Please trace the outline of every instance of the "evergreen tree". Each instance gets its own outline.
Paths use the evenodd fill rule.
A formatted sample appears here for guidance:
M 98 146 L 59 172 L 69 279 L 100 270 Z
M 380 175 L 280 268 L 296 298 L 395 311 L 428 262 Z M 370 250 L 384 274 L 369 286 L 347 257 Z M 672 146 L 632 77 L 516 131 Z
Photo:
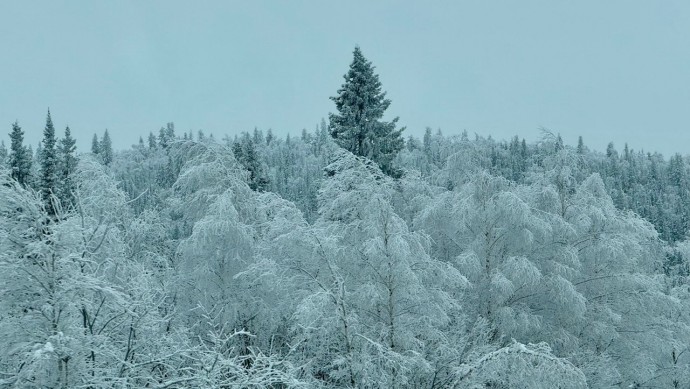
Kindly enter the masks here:
M 107 129 L 106 129 L 102 138 L 99 148 L 103 163 L 107 166 L 112 162 L 113 158 L 112 142 Z
M 429 161 L 433 160 L 432 159 L 432 131 L 430 127 L 426 127 L 425 133 L 423 139 L 423 150 Z
M 74 186 L 73 175 L 76 169 L 77 162 L 76 153 L 76 140 L 71 137 L 71 132 L 68 125 L 65 130 L 65 134 L 63 139 L 61 139 L 58 147 L 60 163 L 60 169 L 59 176 L 60 180 L 59 197 L 63 205 L 70 207 L 74 205 Z
M 152 150 L 157 148 L 156 137 L 151 131 L 148 137 L 148 145 L 149 149 L 153 149 Z
M 311 141 L 312 135 L 307 132 L 306 128 L 304 128 L 302 129 L 301 138 L 302 142 L 307 143 L 311 143 Z
M 273 130 L 269 128 L 267 131 L 266 140 L 266 145 L 270 145 L 273 140 L 274 140 L 274 136 L 272 131 Z
M 330 140 L 329 130 L 326 121 L 322 118 L 320 123 L 315 132 L 315 141 L 313 144 L 314 154 L 318 156 L 322 154 L 323 149 Z
M 6 147 L 4 141 L 0 141 L 0 166 L 5 166 L 8 155 L 8 152 Z
M 612 158 L 617 159 L 618 157 L 618 152 L 617 152 L 613 143 L 614 142 L 610 142 L 607 146 L 606 152 L 606 156 L 609 158 Z
M 158 137 L 161 148 L 165 149 L 175 140 L 174 125 L 173 121 L 166 124 L 166 127 L 161 127 L 159 131 L 159 135 Z
M 394 175 L 396 170 L 392 167 L 392 160 L 404 146 L 404 141 L 401 135 L 404 128 L 396 129 L 397 117 L 390 122 L 385 122 L 381 120 L 391 101 L 382 90 L 378 75 L 374 73 L 374 66 L 362 54 L 358 46 L 353 53 L 354 57 L 349 70 L 344 76 L 345 82 L 338 91 L 338 95 L 330 98 L 335 102 L 339 114 L 329 114 L 331 135 L 339 145 L 356 155 L 367 157 L 377 162 L 385 174 Z
M 56 150 L 56 140 L 55 132 L 50 113 L 50 111 L 48 111 L 42 144 L 42 150 L 40 156 L 41 173 L 39 186 L 41 193 L 48 215 L 52 217 L 56 215 L 55 205 L 53 201 L 53 196 L 57 194 L 56 187 L 58 167 L 58 160 Z
M 32 154 L 30 150 L 23 145 L 24 132 L 16 121 L 12 126 L 12 131 L 10 134 L 11 141 L 9 159 L 9 165 L 11 172 L 11 177 L 22 185 L 26 185 L 31 172 L 32 160 Z
M 268 182 L 261 166 L 255 143 L 248 133 L 243 133 L 241 140 L 233 144 L 232 150 L 235 157 L 249 172 L 249 186 L 252 190 L 263 191 L 267 188 Z
M 176 137 L 175 134 L 174 127 L 174 122 L 168 122 L 166 125 L 165 132 L 167 137 L 170 142 L 174 141 Z
M 255 127 L 254 130 L 253 135 L 253 139 L 254 143 L 258 145 L 264 143 L 264 136 L 262 131 Z
M 93 139 L 92 137 L 91 153 L 95 154 L 99 154 L 100 152 L 100 143 L 98 139 L 97 134 L 94 134 Z
M 161 148 L 166 149 L 168 146 L 168 140 L 165 132 L 165 128 L 163 127 L 159 128 L 158 143 L 161 147 Z

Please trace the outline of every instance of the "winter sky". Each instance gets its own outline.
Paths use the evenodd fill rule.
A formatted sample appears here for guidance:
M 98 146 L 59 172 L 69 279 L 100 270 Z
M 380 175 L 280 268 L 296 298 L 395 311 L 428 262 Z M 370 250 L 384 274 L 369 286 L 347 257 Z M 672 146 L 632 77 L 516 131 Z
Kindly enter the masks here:
M 408 133 L 421 136 L 426 125 L 450 135 L 464 130 L 505 140 L 516 134 L 534 142 L 543 126 L 561 134 L 566 142 L 574 145 L 581 134 L 589 147 L 603 151 L 610 140 L 621 150 L 625 141 L 635 150 L 688 153 L 690 140 L 690 2 L 686 0 L 498 1 L 368 1 L 84 1 L 7 1 L 0 3 L 0 50 L 0 139 L 7 141 L 12 122 L 18 119 L 34 149 L 40 139 L 48 106 L 60 135 L 68 123 L 85 152 L 94 133 L 109 129 L 116 148 L 123 148 L 169 121 L 175 121 L 177 132 L 202 129 L 217 136 L 248 130 L 272 128 L 276 134 L 299 133 L 302 128 L 311 129 L 335 107 L 330 100 L 342 82 L 356 43 L 375 66 L 392 102 L 388 117 L 399 116 Z

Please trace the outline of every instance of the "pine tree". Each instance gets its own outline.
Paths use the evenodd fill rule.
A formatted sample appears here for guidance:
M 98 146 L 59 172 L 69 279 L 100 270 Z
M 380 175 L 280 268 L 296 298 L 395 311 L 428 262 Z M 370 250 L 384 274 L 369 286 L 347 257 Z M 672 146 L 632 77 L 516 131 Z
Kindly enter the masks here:
M 112 162 L 113 158 L 112 142 L 107 129 L 106 129 L 100 143 L 99 148 L 103 163 L 107 166 Z
M 11 172 L 11 177 L 22 185 L 26 185 L 31 172 L 32 156 L 31 152 L 23 144 L 24 133 L 18 123 L 16 121 L 12 126 L 12 131 L 10 134 L 11 141 L 9 159 L 9 165 Z
M 60 180 L 59 197 L 64 207 L 65 206 L 70 207 L 74 205 L 74 193 L 75 189 L 72 175 L 73 175 L 76 169 L 77 162 L 76 153 L 76 140 L 71 137 L 71 132 L 68 125 L 65 130 L 65 134 L 63 139 L 61 139 L 58 147 L 60 163 L 60 169 L 59 176 Z
M 353 53 L 354 57 L 349 70 L 344 76 L 345 82 L 338 91 L 338 95 L 330 98 L 335 102 L 339 114 L 329 114 L 331 135 L 339 145 L 356 155 L 367 157 L 377 162 L 381 168 L 386 174 L 395 175 L 395 170 L 392 165 L 392 160 L 404 146 L 404 141 L 401 135 L 404 128 L 396 129 L 397 117 L 390 122 L 385 122 L 381 120 L 385 111 L 389 106 L 392 100 L 386 98 L 386 92 L 382 92 L 378 74 L 373 73 L 375 68 L 362 54 L 358 46 Z
M 50 113 L 50 111 L 48 111 L 42 144 L 42 149 L 40 157 L 41 171 L 39 187 L 48 215 L 52 217 L 56 215 L 55 205 L 53 201 L 53 196 L 57 194 L 56 188 L 58 165 L 58 160 L 56 150 L 56 140 L 55 132 Z
M 98 139 L 97 134 L 94 134 L 93 139 L 92 137 L 91 153 L 95 154 L 99 154 L 100 152 L 100 143 Z

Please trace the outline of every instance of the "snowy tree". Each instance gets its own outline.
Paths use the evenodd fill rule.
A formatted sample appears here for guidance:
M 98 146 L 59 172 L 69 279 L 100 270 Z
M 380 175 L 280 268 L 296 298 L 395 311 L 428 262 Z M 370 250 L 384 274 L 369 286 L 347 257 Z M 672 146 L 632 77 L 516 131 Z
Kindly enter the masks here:
M 91 145 L 91 153 L 95 155 L 100 153 L 100 148 L 101 142 L 99 142 L 97 134 L 94 134 Z
M 113 159 L 112 141 L 106 128 L 103 135 L 98 148 L 102 161 L 106 166 L 110 165 Z
M 436 261 L 429 256 L 429 241 L 424 234 L 409 231 L 404 221 L 394 213 L 390 200 L 392 184 L 372 161 L 357 157 L 342 150 L 326 168 L 327 178 L 320 193 L 320 224 L 328 231 L 328 235 L 335 235 L 346 251 L 345 261 L 337 264 L 346 283 L 343 287 L 349 291 L 350 309 L 355 312 L 361 327 L 355 333 L 359 359 L 366 367 L 355 373 L 358 386 L 378 385 L 388 387 L 416 387 L 432 381 L 435 372 L 432 363 L 442 343 L 440 330 L 451 323 L 458 307 L 456 298 L 466 283 L 465 278 L 446 264 Z
M 5 167 L 8 163 L 8 151 L 4 142 L 5 141 L 0 141 L 0 165 L 1 167 Z
M 40 163 L 41 169 L 39 186 L 46 208 L 47 214 L 53 218 L 56 214 L 55 196 L 57 195 L 57 185 L 58 164 L 59 164 L 56 146 L 57 141 L 54 128 L 51 117 L 50 111 L 48 111 L 42 144 L 42 150 L 40 156 Z
M 76 170 L 78 160 L 76 156 L 76 140 L 72 138 L 70 128 L 66 127 L 64 137 L 59 141 L 58 150 L 59 165 L 58 179 L 58 196 L 63 206 L 69 208 L 74 206 L 74 196 L 75 186 L 73 176 Z
M 512 344 L 482 357 L 471 365 L 463 366 L 458 373 L 458 377 L 454 387 L 475 388 L 556 388 L 569 389 L 588 388 L 587 382 L 583 373 L 568 360 L 555 357 L 546 343 L 524 345 L 514 341 Z
M 261 164 L 257 150 L 257 146 L 263 145 L 262 137 L 258 135 L 258 130 L 255 130 L 255 135 L 253 140 L 248 133 L 244 133 L 239 142 L 233 144 L 233 152 L 235 157 L 249 172 L 249 185 L 251 189 L 258 191 L 262 191 L 267 188 L 268 182 Z
M 16 185 L 8 184 L 3 176 L 2 197 L 7 200 L 0 207 L 2 244 L 0 285 L 6 298 L 0 305 L 0 322 L 4 344 L 8 345 L 0 358 L 8 375 L 4 378 L 6 383 L 19 387 L 70 387 L 81 384 L 94 385 L 93 379 L 113 376 L 119 361 L 111 359 L 117 352 L 116 339 L 117 327 L 105 328 L 114 320 L 123 315 L 123 308 L 127 306 L 124 294 L 105 279 L 117 259 L 113 232 L 107 230 L 87 232 L 91 225 L 87 219 L 57 213 L 50 215 L 42 199 Z M 106 246 L 109 253 L 102 261 L 93 256 L 102 248 L 106 253 Z M 84 332 L 88 323 L 95 324 L 98 332 Z M 56 219 L 59 223 L 43 224 L 48 217 Z M 96 313 L 87 321 L 84 312 Z
M 577 335 L 581 342 L 597 351 L 588 363 L 599 363 L 600 367 L 582 365 L 589 378 L 601 381 L 590 381 L 591 386 L 600 386 L 611 382 L 616 382 L 618 373 L 626 384 L 660 382 L 665 376 L 656 370 L 654 361 L 659 361 L 662 355 L 670 355 L 673 347 L 668 331 L 669 319 L 677 309 L 677 302 L 666 294 L 654 273 L 661 265 L 663 252 L 660 248 L 656 233 L 650 224 L 633 215 L 616 209 L 599 175 L 595 173 L 583 182 L 575 195 L 573 208 L 566 216 L 578 235 L 575 245 L 582 265 L 574 282 L 578 290 L 587 300 L 588 309 Z M 602 364 L 595 359 L 602 358 L 615 360 L 616 364 Z M 607 373 L 601 370 L 595 375 L 597 369 L 611 370 L 611 366 L 616 369 Z
M 24 132 L 16 121 L 12 126 L 12 131 L 10 135 L 11 142 L 10 146 L 9 163 L 12 178 L 14 179 L 22 185 L 26 185 L 31 174 L 32 158 L 32 154 L 29 149 L 23 145 Z
M 158 141 L 158 145 L 163 149 L 167 149 L 170 144 L 175 140 L 174 123 L 168 122 L 165 127 L 161 127 L 159 131 Z
M 155 136 L 151 131 L 148 137 L 148 147 L 151 151 L 152 150 L 157 148 L 156 138 Z

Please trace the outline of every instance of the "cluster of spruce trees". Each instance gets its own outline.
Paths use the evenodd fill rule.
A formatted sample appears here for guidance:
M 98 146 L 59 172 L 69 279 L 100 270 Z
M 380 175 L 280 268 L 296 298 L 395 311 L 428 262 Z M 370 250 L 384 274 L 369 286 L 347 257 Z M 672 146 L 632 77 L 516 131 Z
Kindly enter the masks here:
M 24 146 L 24 133 L 18 122 L 13 123 L 10 134 L 11 146 L 8 154 L 3 143 L 0 149 L 0 166 L 6 165 L 10 171 L 11 177 L 23 186 L 32 188 L 40 192 L 49 215 L 55 217 L 57 206 L 74 207 L 74 185 L 72 177 L 77 165 L 76 140 L 72 137 L 69 126 L 65 128 L 64 137 L 58 140 L 56 136 L 50 112 L 48 111 L 45 127 L 43 133 L 43 139 L 34 155 L 30 146 Z

